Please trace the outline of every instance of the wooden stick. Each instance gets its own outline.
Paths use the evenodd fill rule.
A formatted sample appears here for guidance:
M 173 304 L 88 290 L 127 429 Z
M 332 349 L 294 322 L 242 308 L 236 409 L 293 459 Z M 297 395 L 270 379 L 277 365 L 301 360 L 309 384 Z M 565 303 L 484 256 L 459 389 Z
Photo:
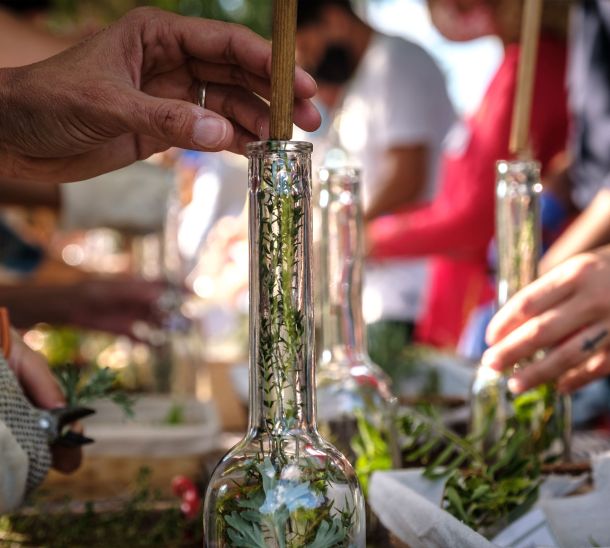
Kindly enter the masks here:
M 294 83 L 295 67 L 296 24 L 297 16 L 297 0 L 274 0 L 273 15 L 272 58 L 271 97 L 270 140 L 288 140 L 292 139 L 293 121 Z
M 0 307 L 0 341 L 1 349 L 5 359 L 8 360 L 10 356 L 11 350 L 11 340 L 10 323 L 8 310 L 4 307 Z
M 510 143 L 510 153 L 524 157 L 528 156 L 528 146 L 529 130 L 533 97 L 537 55 L 542 11 L 542 0 L 526 0 L 522 16 L 521 37 L 521 45 L 516 92 L 513 113 Z

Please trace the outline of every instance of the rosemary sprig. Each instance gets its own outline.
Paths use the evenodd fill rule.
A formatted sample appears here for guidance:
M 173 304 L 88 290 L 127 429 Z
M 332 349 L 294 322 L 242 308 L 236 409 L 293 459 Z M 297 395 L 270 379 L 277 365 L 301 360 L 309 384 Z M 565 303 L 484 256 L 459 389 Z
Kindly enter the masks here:
M 439 419 L 430 408 L 422 410 L 410 410 L 401 416 L 401 430 L 405 437 L 405 462 L 412 464 L 421 464 L 425 466 L 424 475 L 431 479 L 447 477 L 444 501 L 446 510 L 469 526 L 484 534 L 491 535 L 499 527 L 508 523 L 529 509 L 536 500 L 541 480 L 541 470 L 542 460 L 538 453 L 531 451 L 530 433 L 519 422 L 512 420 L 493 447 L 481 449 L 480 438 L 472 436 L 461 437 L 443 425 Z

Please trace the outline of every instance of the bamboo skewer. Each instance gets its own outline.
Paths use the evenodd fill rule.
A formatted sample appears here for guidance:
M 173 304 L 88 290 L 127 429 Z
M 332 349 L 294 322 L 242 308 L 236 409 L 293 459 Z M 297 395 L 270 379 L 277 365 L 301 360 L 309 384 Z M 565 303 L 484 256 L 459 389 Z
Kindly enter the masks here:
M 526 158 L 530 155 L 528 149 L 529 132 L 534 86 L 542 10 L 542 0 L 526 0 L 522 16 L 521 37 L 521 46 L 515 98 L 509 147 L 511 154 Z
M 273 14 L 272 47 L 271 103 L 270 140 L 288 140 L 292 139 L 293 123 L 294 85 L 297 7 L 297 0 L 274 0 Z
M 0 343 L 2 352 L 5 359 L 8 360 L 10 356 L 11 346 L 11 337 L 9 316 L 7 308 L 0 307 Z

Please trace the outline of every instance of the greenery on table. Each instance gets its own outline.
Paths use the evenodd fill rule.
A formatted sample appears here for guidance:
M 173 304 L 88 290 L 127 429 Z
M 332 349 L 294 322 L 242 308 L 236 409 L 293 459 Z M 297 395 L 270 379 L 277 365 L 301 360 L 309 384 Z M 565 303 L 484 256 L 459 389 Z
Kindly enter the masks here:
M 527 511 L 536 501 L 541 480 L 542 457 L 531 449 L 530 433 L 515 420 L 511 421 L 496 443 L 492 447 L 481 449 L 480 439 L 470 436 L 462 437 L 444 426 L 439 418 L 429 408 L 425 410 L 407 410 L 402 416 L 400 422 L 401 431 L 405 438 L 405 462 L 425 466 L 424 476 L 433 479 L 446 478 L 444 502 L 446 510 L 469 526 L 483 534 L 489 535 Z
M 351 446 L 356 458 L 354 466 L 357 475 L 365 497 L 368 496 L 368 486 L 370 477 L 374 471 L 378 471 L 391 470 L 393 466 L 391 450 L 386 437 L 368 420 L 361 413 L 357 415 L 357 423 L 358 433 L 352 440 Z
M 150 471 L 142 468 L 137 479 L 133 495 L 111 511 L 102 511 L 96 503 L 90 502 L 85 505 L 84 511 L 76 513 L 68 500 L 51 511 L 50 504 L 39 501 L 17 514 L 0 517 L 0 546 L 31 546 L 61 548 L 70 548 L 86 546 L 90 548 L 131 548 L 160 546 L 174 548 L 201 547 L 203 543 L 201 523 L 201 513 L 196 519 L 190 520 L 184 517 L 180 510 L 178 501 L 163 500 L 158 492 L 150 488 Z
M 107 398 L 121 408 L 127 416 L 132 417 L 133 413 L 134 398 L 121 390 L 117 389 L 118 378 L 116 372 L 108 368 L 97 368 L 87 374 L 83 368 L 72 364 L 54 368 L 53 372 L 58 380 L 66 398 L 67 405 L 73 407 L 86 405 L 92 402 Z

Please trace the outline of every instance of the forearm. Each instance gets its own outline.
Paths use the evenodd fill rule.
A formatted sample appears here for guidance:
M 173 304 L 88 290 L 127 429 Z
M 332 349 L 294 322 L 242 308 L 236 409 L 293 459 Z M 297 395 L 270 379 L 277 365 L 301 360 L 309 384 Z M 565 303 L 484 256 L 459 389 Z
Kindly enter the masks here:
M 547 252 L 541 261 L 540 266 L 541 273 L 546 272 L 574 255 L 597 248 L 610 242 L 610 189 L 602 189 L 593 201 L 558 239 Z
M 486 247 L 493 234 L 493 219 L 483 209 L 479 212 L 466 209 L 462 211 L 449 209 L 441 210 L 433 206 L 420 209 L 412 213 L 406 213 L 380 219 L 370 224 L 368 232 L 371 255 L 375 259 L 413 257 L 431 255 L 447 255 L 457 257 L 468 257 L 475 253 L 480 255 Z
M 374 175 L 374 185 L 364 213 L 365 220 L 371 220 L 383 215 L 396 211 L 415 204 L 421 197 L 425 189 L 428 175 L 428 147 L 424 144 L 414 144 L 406 146 L 398 147 L 387 150 L 382 156 L 379 162 L 377 171 Z
M 56 210 L 60 209 L 60 193 L 59 186 L 42 183 L 25 183 L 21 181 L 0 178 L 0 204 L 5 205 L 14 205 L 30 207 L 47 207 Z
M 42 322 L 57 324 L 71 323 L 75 297 L 79 294 L 73 286 L 53 285 L 55 286 L 26 284 L 11 286 L 0 286 L 0 305 L 8 307 L 13 325 L 20 329 L 26 329 L 37 323 Z

